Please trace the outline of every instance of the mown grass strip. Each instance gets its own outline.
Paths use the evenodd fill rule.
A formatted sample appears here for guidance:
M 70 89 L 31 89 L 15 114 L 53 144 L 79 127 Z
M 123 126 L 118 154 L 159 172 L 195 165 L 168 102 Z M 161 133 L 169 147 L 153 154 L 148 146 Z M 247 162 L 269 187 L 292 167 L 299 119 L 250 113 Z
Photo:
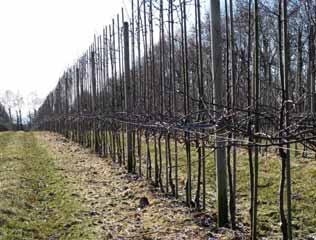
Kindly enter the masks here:
M 0 134 L 0 152 L 1 156 L 0 163 L 0 239 L 65 239 L 95 239 L 92 229 L 87 226 L 92 225 L 86 210 L 81 206 L 79 201 L 75 199 L 71 196 L 71 191 L 65 183 L 62 175 L 57 173 L 53 158 L 49 154 L 45 145 L 37 140 L 33 133 L 17 133 L 9 132 Z

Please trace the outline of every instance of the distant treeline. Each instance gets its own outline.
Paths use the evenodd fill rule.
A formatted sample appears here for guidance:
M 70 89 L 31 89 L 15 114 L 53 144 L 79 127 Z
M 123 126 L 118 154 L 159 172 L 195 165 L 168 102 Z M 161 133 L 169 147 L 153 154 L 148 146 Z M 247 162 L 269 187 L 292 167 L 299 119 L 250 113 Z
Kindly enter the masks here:
M 0 104 L 0 131 L 8 130 L 12 128 L 12 124 L 8 113 L 7 112 L 5 108 L 2 104 L 1 102 Z

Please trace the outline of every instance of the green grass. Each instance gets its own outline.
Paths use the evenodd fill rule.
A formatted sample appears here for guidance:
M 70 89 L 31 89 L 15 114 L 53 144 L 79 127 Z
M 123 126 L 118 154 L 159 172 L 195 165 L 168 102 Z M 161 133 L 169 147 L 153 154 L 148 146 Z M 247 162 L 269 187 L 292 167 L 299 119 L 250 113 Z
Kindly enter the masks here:
M 292 201 L 293 233 L 295 237 L 303 237 L 316 232 L 316 187 L 315 183 L 316 173 L 316 161 L 311 159 L 303 158 L 301 153 L 297 158 L 292 150 L 291 155 L 292 193 L 293 197 Z M 280 163 L 280 159 L 274 147 L 267 151 L 260 155 L 259 166 L 258 212 L 258 233 L 260 237 L 266 236 L 270 239 L 281 239 L 279 212 L 279 201 Z M 237 149 L 237 181 L 236 202 L 237 222 L 241 223 L 249 228 L 250 224 L 249 210 L 250 204 L 250 193 L 248 152 L 244 149 Z M 214 154 L 211 149 L 206 149 L 206 203 L 207 207 L 206 211 L 212 214 L 216 213 L 216 180 Z M 184 145 L 178 143 L 179 184 L 180 198 L 184 199 L 185 196 L 184 187 L 186 176 L 186 155 Z M 196 189 L 198 165 L 197 159 L 198 157 L 196 149 L 194 145 L 191 146 L 192 169 L 192 196 L 194 199 Z M 166 164 L 165 155 L 165 145 L 164 138 L 162 138 L 162 147 L 163 165 L 162 176 L 163 184 L 165 184 L 165 168 Z M 142 142 L 143 175 L 145 175 L 146 155 L 146 149 L 145 140 L 143 137 Z M 154 174 L 154 141 L 150 138 L 150 148 L 152 164 Z M 173 165 L 174 167 L 174 142 L 172 139 L 171 149 Z M 286 194 L 284 198 L 286 200 Z
M 315 183 L 316 171 L 316 162 L 313 158 L 314 154 L 310 153 L 308 158 L 302 158 L 301 152 L 296 158 L 293 149 L 291 152 L 292 198 L 293 236 L 300 238 L 316 232 L 316 187 Z M 260 154 L 259 161 L 259 178 L 258 201 L 258 232 L 260 237 L 266 237 L 269 239 L 281 239 L 279 212 L 279 203 L 280 163 L 280 159 L 275 148 L 269 148 L 267 152 Z M 237 149 L 237 179 L 236 204 L 237 222 L 242 224 L 249 228 L 250 224 L 249 210 L 250 204 L 250 194 L 248 152 L 244 149 Z M 216 188 L 215 167 L 214 154 L 212 149 L 206 149 L 206 188 L 207 192 L 206 201 L 207 207 L 206 212 L 216 214 Z M 184 200 L 185 195 L 184 186 L 186 178 L 186 156 L 183 144 L 178 143 L 179 183 L 180 199 Z M 198 162 L 197 161 L 197 152 L 195 146 L 191 145 L 192 167 L 192 197 L 195 197 Z M 146 176 L 146 145 L 144 135 L 142 136 L 142 170 L 143 176 Z M 165 151 L 165 139 L 162 137 L 162 181 L 165 186 L 165 168 L 166 164 Z M 152 173 L 154 173 L 155 168 L 154 163 L 154 141 L 151 137 L 149 145 L 151 154 L 152 166 Z M 171 140 L 172 163 L 174 167 L 174 141 Z M 137 144 L 136 145 L 136 153 L 137 163 L 136 170 L 138 173 L 138 167 Z M 286 203 L 286 194 L 283 199 Z M 301 145 L 298 150 L 302 150 Z M 173 168 L 173 178 L 175 172 Z M 151 174 L 153 179 L 155 174 Z M 125 134 L 120 133 L 122 137 Z M 294 145 L 290 147 L 294 149 Z
M 50 156 L 45 145 L 36 139 L 33 133 L 11 132 L 0 133 L 0 239 L 12 239 L 16 240 L 39 239 L 94 239 L 92 231 L 87 226 L 92 222 L 84 216 L 86 212 L 79 202 L 70 195 L 71 191 L 65 183 L 62 176 L 57 173 L 53 157 Z

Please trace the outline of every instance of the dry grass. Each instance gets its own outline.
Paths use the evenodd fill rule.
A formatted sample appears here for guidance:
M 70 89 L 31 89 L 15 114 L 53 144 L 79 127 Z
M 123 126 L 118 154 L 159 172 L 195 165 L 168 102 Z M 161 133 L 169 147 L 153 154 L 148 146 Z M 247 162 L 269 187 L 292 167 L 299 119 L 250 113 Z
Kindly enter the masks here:
M 46 133 L 40 136 L 42 140 L 49 142 L 49 148 L 56 156 L 56 164 L 62 167 L 63 174 L 67 177 L 67 182 L 74 190 L 73 195 L 81 199 L 83 204 L 89 207 L 95 217 L 93 223 L 99 227 L 97 236 L 106 236 L 111 239 L 207 239 L 211 236 L 215 239 L 232 239 L 233 234 L 228 230 L 218 234 L 210 232 L 210 228 L 200 227 L 196 222 L 204 216 L 194 213 L 190 213 L 189 209 L 179 202 L 174 200 L 165 198 L 157 193 L 146 181 L 127 174 L 125 169 L 113 163 L 107 159 L 98 157 L 94 154 L 89 153 L 89 149 L 83 149 L 76 144 L 69 142 L 62 137 Z M 148 198 L 150 204 L 142 210 L 139 206 L 139 202 L 142 197 Z M 210 224 L 215 228 L 215 221 Z
M 302 239 L 307 237 L 316 233 L 316 187 L 315 183 L 316 171 L 316 160 L 311 152 L 307 158 L 303 158 L 301 152 L 296 157 L 293 150 L 291 152 L 292 195 L 293 221 L 293 233 L 296 238 Z M 277 149 L 271 147 L 267 151 L 263 151 L 259 158 L 258 220 L 258 233 L 260 238 L 273 239 L 281 239 L 279 212 L 278 206 L 279 202 L 280 162 Z M 249 218 L 250 196 L 248 152 L 243 149 L 237 149 L 237 191 L 236 196 L 238 228 L 246 235 L 249 234 L 250 219 Z M 206 212 L 214 216 L 216 215 L 216 183 L 214 153 L 209 148 L 206 152 L 206 175 L 207 207 Z M 184 187 L 186 176 L 186 158 L 184 146 L 178 143 L 179 180 L 181 195 L 183 201 L 185 196 Z M 197 150 L 193 144 L 191 148 L 193 188 L 192 186 L 193 198 L 195 195 L 198 164 Z M 165 148 L 164 139 L 162 139 L 162 149 L 163 163 L 162 180 L 164 181 L 166 175 L 164 170 L 166 165 L 165 156 Z M 143 161 L 142 165 L 145 166 L 146 153 L 145 140 L 142 138 L 142 155 Z M 154 142 L 152 138 L 150 141 L 150 147 L 152 162 L 154 158 Z M 174 157 L 174 142 L 171 146 L 172 159 Z M 144 174 L 146 169 L 143 169 Z
M 40 133 L 7 132 L 0 135 L 0 239 L 209 239 L 246 239 L 249 224 L 249 175 L 247 153 L 243 150 L 238 150 L 237 171 L 237 217 L 239 226 L 246 235 L 226 229 L 217 229 L 215 225 L 215 169 L 212 151 L 207 153 L 207 213 L 196 213 L 185 207 L 181 201 L 169 199 L 160 194 L 145 180 L 127 174 L 125 169 L 107 159 L 102 158 L 56 134 Z M 295 237 L 302 238 L 316 232 L 316 191 L 314 181 L 316 174 L 316 162 L 312 159 L 292 156 L 293 198 L 293 229 Z M 280 172 L 280 161 L 275 151 L 271 149 L 260 157 L 259 176 L 258 224 L 260 239 L 280 239 L 278 204 L 278 192 Z M 178 149 L 180 186 L 182 193 L 186 175 L 185 154 L 184 148 L 180 144 Z M 197 177 L 197 153 L 192 145 L 193 179 Z M 150 204 L 144 208 L 139 208 L 139 202 L 142 197 L 148 198 Z M 210 227 L 201 227 L 201 221 L 210 221 Z M 154 147 L 151 139 L 150 147 L 153 157 Z M 145 161 L 145 150 L 143 146 L 143 158 Z M 193 190 L 197 187 L 194 181 Z

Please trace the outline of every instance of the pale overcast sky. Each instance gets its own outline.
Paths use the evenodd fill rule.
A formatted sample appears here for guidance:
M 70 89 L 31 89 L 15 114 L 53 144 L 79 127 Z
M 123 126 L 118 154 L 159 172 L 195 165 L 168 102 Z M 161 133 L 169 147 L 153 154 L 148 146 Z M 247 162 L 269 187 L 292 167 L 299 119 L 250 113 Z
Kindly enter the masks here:
M 47 95 L 56 85 L 60 76 L 67 67 L 72 65 L 82 54 L 88 47 L 92 43 L 95 33 L 101 34 L 103 26 L 111 24 L 112 18 L 116 18 L 117 14 L 121 12 L 122 6 L 124 10 L 125 19 L 129 19 L 131 0 L 0 0 L 0 91 L 0 95 L 6 90 L 19 91 L 24 97 L 27 103 L 27 95 L 32 92 L 36 91 L 39 96 L 44 99 Z M 209 1 L 205 0 L 201 0 L 202 6 L 208 8 Z M 188 12 L 188 26 L 193 25 L 193 20 Z M 24 115 L 29 108 L 26 104 L 23 109 Z M 155 39 L 159 39 L 156 35 Z
M 121 12 L 121 7 L 126 6 L 128 9 L 130 4 L 129 0 L 16 0 L 0 0 L 0 67 L 1 71 L 0 80 L 0 94 L 8 89 L 15 92 L 20 91 L 24 96 L 35 90 L 41 97 L 45 97 L 55 86 L 64 69 L 73 63 L 89 45 L 92 42 L 94 33 L 101 33 L 102 27 L 110 23 L 111 19 Z

